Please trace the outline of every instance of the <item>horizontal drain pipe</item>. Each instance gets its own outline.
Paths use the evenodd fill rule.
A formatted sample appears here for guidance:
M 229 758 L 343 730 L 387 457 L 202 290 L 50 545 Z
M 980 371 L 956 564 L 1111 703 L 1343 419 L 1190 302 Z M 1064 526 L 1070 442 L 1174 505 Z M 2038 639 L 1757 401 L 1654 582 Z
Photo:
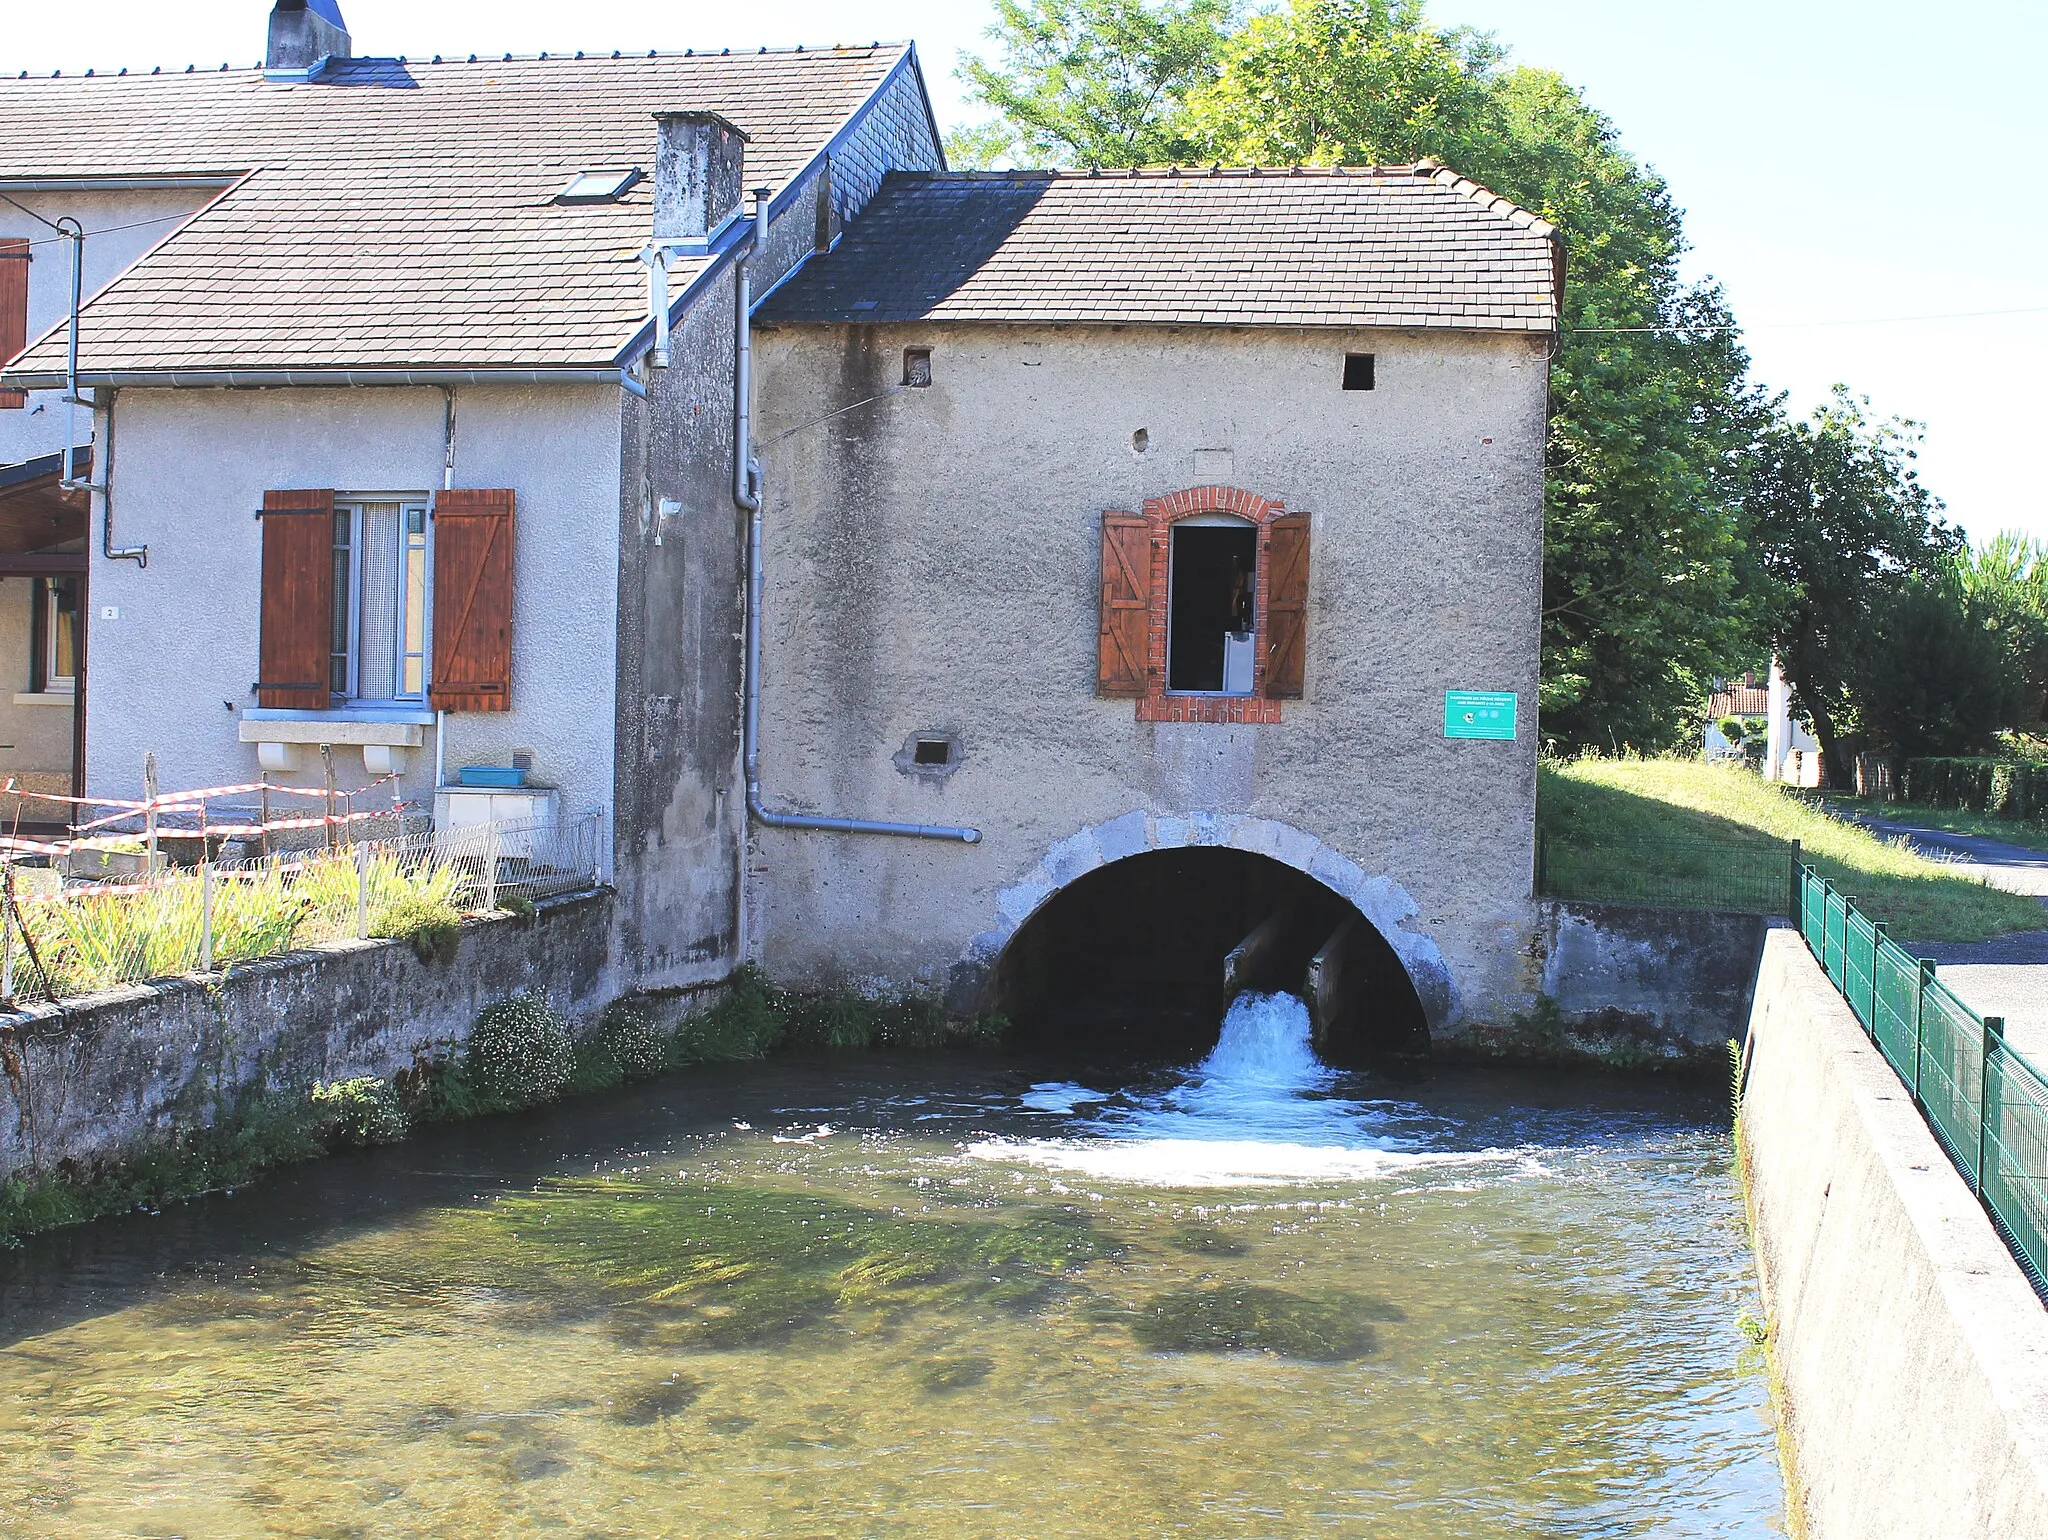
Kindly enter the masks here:
M 751 257 L 765 248 L 770 207 L 766 188 L 754 191 L 753 243 L 736 258 L 737 286 L 735 353 L 736 390 L 733 500 L 749 516 L 743 759 L 749 814 L 766 827 L 978 843 L 981 831 L 972 828 L 783 813 L 770 810 L 762 803 L 759 763 L 764 573 L 762 513 L 763 472 L 754 452 L 751 430 Z

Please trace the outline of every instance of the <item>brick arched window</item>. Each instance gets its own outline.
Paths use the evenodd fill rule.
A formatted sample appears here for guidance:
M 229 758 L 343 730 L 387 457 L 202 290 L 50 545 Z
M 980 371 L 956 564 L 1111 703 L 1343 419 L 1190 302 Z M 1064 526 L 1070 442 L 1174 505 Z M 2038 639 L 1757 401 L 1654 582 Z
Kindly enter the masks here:
M 1141 514 L 1112 510 L 1102 515 L 1102 602 L 1099 641 L 1098 695 L 1136 699 L 1137 720 L 1236 723 L 1280 722 L 1282 700 L 1302 696 L 1305 670 L 1309 516 L 1288 513 L 1282 503 L 1235 487 L 1205 486 L 1146 500 Z M 1173 643 L 1177 580 L 1174 563 L 1176 526 L 1188 524 L 1218 531 L 1182 553 L 1191 571 L 1199 544 L 1204 583 L 1242 564 L 1241 549 L 1254 553 L 1251 577 L 1251 677 L 1248 689 L 1189 688 L 1191 677 L 1201 675 L 1206 662 Z M 1178 595 L 1184 630 L 1190 594 Z M 1194 681 L 1223 683 L 1216 669 Z M 1241 657 L 1230 657 L 1224 668 L 1241 668 Z M 1217 648 L 1227 647 L 1218 624 Z M 1240 544 L 1233 531 L 1242 529 L 1248 537 Z

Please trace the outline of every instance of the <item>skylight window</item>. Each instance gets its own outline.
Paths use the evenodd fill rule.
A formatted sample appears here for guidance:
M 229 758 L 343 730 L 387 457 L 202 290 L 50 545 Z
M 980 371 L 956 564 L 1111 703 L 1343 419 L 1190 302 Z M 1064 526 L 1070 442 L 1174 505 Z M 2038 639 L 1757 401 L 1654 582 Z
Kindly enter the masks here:
M 579 172 L 555 199 L 558 204 L 569 205 L 603 204 L 617 201 L 642 178 L 639 168 L 626 168 L 592 169 Z

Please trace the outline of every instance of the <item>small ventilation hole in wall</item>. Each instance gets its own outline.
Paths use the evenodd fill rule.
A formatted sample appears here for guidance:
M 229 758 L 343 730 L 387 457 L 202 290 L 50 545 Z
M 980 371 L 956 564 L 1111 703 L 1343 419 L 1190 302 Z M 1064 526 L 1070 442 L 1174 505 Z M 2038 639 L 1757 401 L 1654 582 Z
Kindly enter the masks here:
M 1375 358 L 1374 354 L 1352 353 L 1345 356 L 1342 384 L 1344 391 L 1375 389 Z
M 906 348 L 904 352 L 904 364 L 903 385 L 912 388 L 926 388 L 932 384 L 932 354 L 930 348 Z
M 944 766 L 951 763 L 953 746 L 950 740 L 942 738 L 920 738 L 914 746 L 914 763 L 921 766 Z
M 1144 428 L 1139 428 L 1131 434 L 1131 445 L 1133 452 L 1141 455 L 1146 453 L 1149 448 L 1149 431 Z

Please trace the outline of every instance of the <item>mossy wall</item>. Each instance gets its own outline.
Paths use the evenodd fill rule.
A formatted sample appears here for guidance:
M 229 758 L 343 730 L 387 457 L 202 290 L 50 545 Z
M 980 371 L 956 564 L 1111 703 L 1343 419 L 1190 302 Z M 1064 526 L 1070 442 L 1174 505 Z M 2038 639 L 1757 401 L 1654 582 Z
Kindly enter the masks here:
M 36 1006 L 0 1019 L 0 1181 L 20 1174 L 85 1168 L 226 1120 L 275 1092 L 367 1077 L 389 1078 L 462 1044 L 486 1005 L 528 991 L 569 1017 L 595 1012 L 617 991 L 606 962 L 613 897 L 598 893 L 545 902 L 529 917 L 499 916 L 465 923 L 453 953 L 425 961 L 404 941 L 338 943 L 235 967 L 224 975 L 126 988 L 62 1006 Z

